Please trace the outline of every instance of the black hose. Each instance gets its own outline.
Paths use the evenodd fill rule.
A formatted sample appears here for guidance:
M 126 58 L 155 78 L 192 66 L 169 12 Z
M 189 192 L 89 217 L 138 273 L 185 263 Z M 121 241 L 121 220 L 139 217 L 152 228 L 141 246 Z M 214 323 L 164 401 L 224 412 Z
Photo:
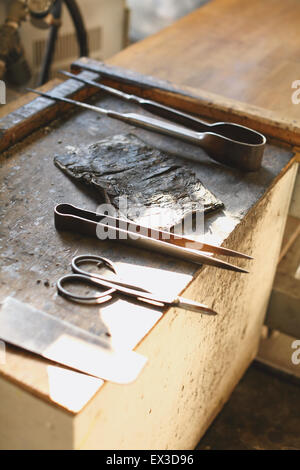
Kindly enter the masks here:
M 69 12 L 73 22 L 76 33 L 79 49 L 79 54 L 81 57 L 89 55 L 87 35 L 83 19 L 79 8 L 75 0 L 63 0 Z M 45 56 L 43 62 L 42 67 L 37 86 L 41 86 L 49 80 L 50 70 L 55 50 L 55 46 L 59 27 L 56 21 L 51 28 L 46 48 Z M 61 18 L 62 0 L 56 0 L 51 12 L 55 20 L 59 20 Z
M 75 0 L 63 0 L 69 12 L 73 22 L 76 32 L 78 42 L 79 46 L 80 57 L 87 56 L 89 55 L 89 51 L 88 44 L 87 34 L 82 15 L 78 6 Z
M 55 52 L 55 48 L 59 27 L 59 21 L 61 17 L 62 7 L 62 0 L 56 0 L 51 12 L 55 21 L 51 26 L 49 37 L 47 43 L 46 50 L 37 86 L 41 86 L 49 80 L 51 66 L 53 58 Z

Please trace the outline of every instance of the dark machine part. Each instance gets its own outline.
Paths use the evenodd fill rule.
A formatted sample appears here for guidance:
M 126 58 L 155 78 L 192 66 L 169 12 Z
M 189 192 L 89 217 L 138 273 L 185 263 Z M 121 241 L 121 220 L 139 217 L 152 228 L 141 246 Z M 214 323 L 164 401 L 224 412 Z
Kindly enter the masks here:
M 76 33 L 79 49 L 79 56 L 88 56 L 89 52 L 88 47 L 88 43 L 86 30 L 82 16 L 76 0 L 12 0 L 8 15 L 3 25 L 0 26 L 0 79 L 5 79 L 9 84 L 17 86 L 25 85 L 31 77 L 30 69 L 25 57 L 19 34 L 19 30 L 22 21 L 25 21 L 29 12 L 33 26 L 43 28 L 50 27 L 49 38 L 46 47 L 45 55 L 39 79 L 38 86 L 46 82 L 49 78 L 50 70 L 53 59 L 58 31 L 61 21 L 61 15 L 62 3 L 64 2 L 72 19 Z
M 88 42 L 86 30 L 84 22 L 78 5 L 75 0 L 63 0 L 68 10 L 74 24 L 75 29 L 77 37 L 79 48 L 79 55 L 82 57 L 87 57 L 89 54 Z
M 46 48 L 46 51 L 40 75 L 37 86 L 41 86 L 48 81 L 51 67 L 53 59 L 58 32 L 60 25 L 62 6 L 62 2 L 64 2 L 68 10 L 73 22 L 76 34 L 79 50 L 79 57 L 88 56 L 89 52 L 88 47 L 88 42 L 86 30 L 80 10 L 76 2 L 76 0 L 56 0 L 53 5 L 47 18 L 50 17 L 49 23 L 51 24 L 51 28 Z M 42 1 L 40 2 L 46 4 L 47 0 Z
M 49 79 L 51 66 L 55 50 L 55 46 L 57 38 L 60 25 L 61 14 L 62 10 L 62 0 L 57 0 L 54 5 L 51 11 L 52 16 L 53 20 L 51 26 L 45 54 L 44 57 L 40 74 L 38 84 L 38 86 L 46 83 Z

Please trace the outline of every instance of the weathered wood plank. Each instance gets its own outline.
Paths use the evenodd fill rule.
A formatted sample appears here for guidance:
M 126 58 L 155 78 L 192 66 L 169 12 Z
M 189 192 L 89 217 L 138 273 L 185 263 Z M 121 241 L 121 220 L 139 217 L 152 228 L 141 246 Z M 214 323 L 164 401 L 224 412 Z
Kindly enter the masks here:
M 152 75 L 161 80 L 167 80 L 181 87 L 189 87 L 195 90 L 203 90 L 243 104 L 247 113 L 247 105 L 259 107 L 277 114 L 279 118 L 287 118 L 290 122 L 297 121 L 299 126 L 300 104 L 294 105 L 290 96 L 297 89 L 292 89 L 292 83 L 300 77 L 299 47 L 300 41 L 298 32 L 300 28 L 300 4 L 298 0 L 252 0 L 246 4 L 243 0 L 214 0 L 207 3 L 197 10 L 156 34 L 136 43 L 109 59 L 108 63 L 124 69 L 128 68 L 145 75 Z
M 0 119 L 0 153 L 18 142 L 43 126 L 50 123 L 72 108 L 72 106 L 64 103 L 55 103 L 50 100 L 42 98 L 36 98 L 36 94 L 28 94 L 30 100 L 26 97 L 24 105 L 24 97 L 18 99 L 14 105 L 15 109 L 5 116 Z M 65 96 L 84 101 L 98 90 L 89 88 L 70 80 L 63 82 L 56 79 L 39 88 L 43 91 L 52 92 L 59 95 Z M 98 75 L 90 74 L 90 79 L 95 79 Z M 7 105 L 9 110 L 12 105 Z
M 283 258 L 291 247 L 297 238 L 300 234 L 300 219 L 297 218 L 289 215 L 287 219 L 287 221 L 283 238 L 280 255 L 279 258 L 278 263 L 280 263 Z
M 298 233 L 295 238 L 289 249 L 279 263 L 271 295 L 265 322 L 266 325 L 285 334 L 298 338 L 300 337 L 300 312 L 299 308 L 300 300 L 300 275 L 299 271 L 300 261 L 300 242 L 299 221 L 297 218 L 298 224 Z

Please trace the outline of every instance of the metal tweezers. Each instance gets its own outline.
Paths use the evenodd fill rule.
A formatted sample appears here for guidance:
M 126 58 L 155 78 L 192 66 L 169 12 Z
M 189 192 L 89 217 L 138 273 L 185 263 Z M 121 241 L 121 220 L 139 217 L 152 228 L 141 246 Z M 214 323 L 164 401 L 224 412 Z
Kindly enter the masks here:
M 192 240 L 173 233 L 143 226 L 127 220 L 81 209 L 69 204 L 63 203 L 57 205 L 54 210 L 55 226 L 57 230 L 66 231 L 92 236 L 100 239 L 99 230 L 104 231 L 109 231 L 107 238 L 150 250 L 155 251 L 201 265 L 204 264 L 233 271 L 244 273 L 249 273 L 244 269 L 213 257 L 214 254 L 250 259 L 253 259 L 245 254 L 225 248 Z

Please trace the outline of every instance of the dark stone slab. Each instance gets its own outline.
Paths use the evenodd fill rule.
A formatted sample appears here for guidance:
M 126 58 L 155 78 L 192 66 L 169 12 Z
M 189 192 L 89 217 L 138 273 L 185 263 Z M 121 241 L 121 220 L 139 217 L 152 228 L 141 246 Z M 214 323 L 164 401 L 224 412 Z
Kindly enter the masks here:
M 192 169 L 184 165 L 184 161 L 178 159 L 170 154 L 151 147 L 132 134 L 119 134 L 102 140 L 88 146 L 81 146 L 65 154 L 55 156 L 54 160 L 57 167 L 74 179 L 94 188 L 103 196 L 105 202 L 112 204 L 118 212 L 118 217 L 125 217 L 140 224 L 163 229 L 170 229 L 181 222 L 184 218 L 197 212 L 209 213 L 223 207 L 223 203 L 204 187 L 197 177 Z

